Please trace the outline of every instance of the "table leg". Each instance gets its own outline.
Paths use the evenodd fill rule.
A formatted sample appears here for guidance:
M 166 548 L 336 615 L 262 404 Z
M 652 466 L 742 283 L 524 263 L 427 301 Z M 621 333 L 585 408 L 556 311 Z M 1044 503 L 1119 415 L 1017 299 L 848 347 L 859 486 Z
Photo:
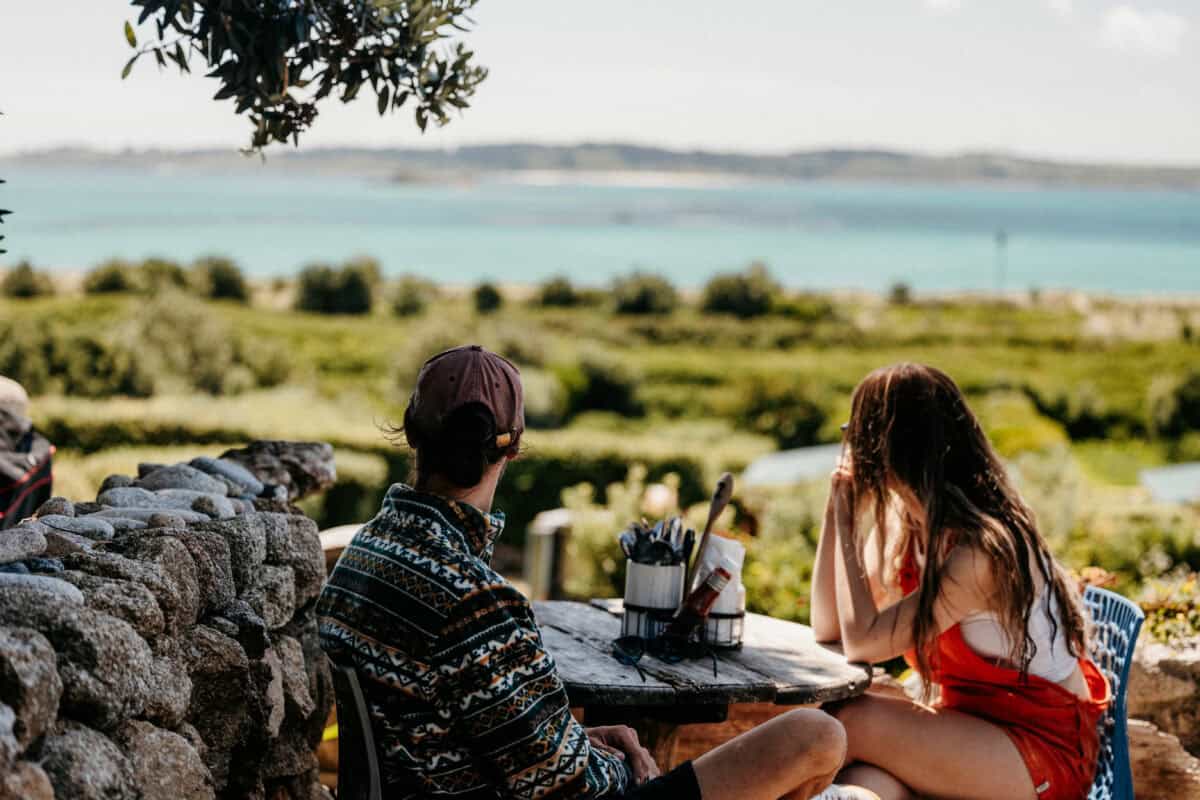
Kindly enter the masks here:
M 634 721 L 632 725 L 638 732 L 639 738 L 644 746 L 648 749 L 661 769 L 664 773 L 677 766 L 676 761 L 676 747 L 678 742 L 680 726 L 675 723 L 652 719 L 641 719 Z

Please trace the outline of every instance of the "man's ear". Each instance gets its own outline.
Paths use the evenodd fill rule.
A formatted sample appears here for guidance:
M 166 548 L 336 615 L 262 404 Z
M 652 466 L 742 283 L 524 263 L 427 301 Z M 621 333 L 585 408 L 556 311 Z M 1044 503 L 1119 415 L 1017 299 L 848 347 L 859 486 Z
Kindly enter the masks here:
M 517 434 L 512 442 L 507 447 L 504 456 L 505 459 L 510 461 L 518 458 L 520 454 L 521 448 L 520 448 L 523 432 Z

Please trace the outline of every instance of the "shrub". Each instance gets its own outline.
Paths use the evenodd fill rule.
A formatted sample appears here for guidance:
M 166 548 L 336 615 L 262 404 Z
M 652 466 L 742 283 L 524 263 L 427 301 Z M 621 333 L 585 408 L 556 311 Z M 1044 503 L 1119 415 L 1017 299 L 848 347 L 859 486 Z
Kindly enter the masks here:
M 334 270 L 330 266 L 322 264 L 311 264 L 302 269 L 298 277 L 298 285 L 295 306 L 297 310 L 319 313 L 332 313 L 333 302 L 330 296 L 334 293 L 336 279 Z
M 544 307 L 573 307 L 579 305 L 582 299 L 568 278 L 564 276 L 556 276 L 543 283 L 539 289 L 537 300 L 537 304 Z
M 834 320 L 837 316 L 836 307 L 829 298 L 820 295 L 807 293 L 792 296 L 776 301 L 775 312 L 781 316 L 809 324 Z
M 124 395 L 143 397 L 151 395 L 155 388 L 152 374 L 142 359 L 123 343 L 89 333 L 63 334 L 46 325 L 19 325 L 0 328 L 0 373 L 17 380 L 32 394 L 53 392 L 91 398 Z
M 5 275 L 3 280 L 0 284 L 0 294 L 13 298 L 29 298 L 53 295 L 55 291 L 55 287 L 50 277 L 46 274 L 34 270 L 31 264 L 27 261 L 22 261 Z
M 439 315 L 431 315 L 413 323 L 397 352 L 395 360 L 395 384 L 403 395 L 412 390 L 420 368 L 429 358 L 451 348 L 472 343 L 474 332 L 470 325 L 462 325 L 451 319 L 447 319 Z
M 139 358 L 161 376 L 168 389 L 192 389 L 215 395 L 233 395 L 261 386 L 273 386 L 283 382 L 289 374 L 288 360 L 282 348 L 257 338 L 252 339 L 236 333 L 197 300 L 176 296 L 163 296 L 150 303 L 140 314 L 135 338 L 139 347 Z
M 1200 371 L 1194 371 L 1182 378 L 1161 378 L 1154 381 L 1149 389 L 1150 427 L 1158 435 L 1171 438 L 1177 438 L 1190 431 L 1200 430 Z
M 1144 591 L 1140 604 L 1146 614 L 1145 627 L 1154 639 L 1177 646 L 1200 636 L 1200 574 L 1186 572 L 1166 581 L 1152 580 Z
M 710 313 L 727 313 L 743 319 L 765 315 L 771 311 L 780 290 L 778 285 L 771 277 L 764 264 L 754 263 L 745 272 L 714 276 L 705 286 L 701 309 Z
M 392 296 L 392 309 L 395 316 L 405 317 L 418 315 L 424 312 L 428 306 L 438 295 L 438 288 L 434 283 L 420 277 L 410 275 L 401 277 L 396 283 Z
M 54 370 L 61 380 L 61 389 L 64 394 L 77 396 L 102 397 L 121 395 L 136 397 L 148 397 L 155 392 L 154 377 L 138 354 L 126 346 L 107 342 L 87 334 L 77 334 L 63 341 L 58 350 Z
M 198 259 L 192 267 L 195 285 L 202 296 L 216 300 L 225 299 L 247 304 L 250 298 L 250 293 L 242 272 L 235 262 L 225 257 L 211 256 Z
M 490 350 L 505 357 L 522 368 L 528 366 L 545 367 L 547 359 L 547 339 L 537 328 L 532 330 L 528 324 L 501 318 L 495 318 L 481 323 L 468 333 L 477 342 Z
M 339 299 L 337 313 L 354 314 L 365 314 L 370 312 L 373 306 L 375 293 L 382 281 L 379 261 L 365 257 L 360 257 L 347 262 L 343 265 L 340 275 L 340 281 L 336 295 Z
M 566 406 L 567 416 L 572 417 L 585 411 L 608 411 L 629 417 L 636 417 L 644 414 L 644 408 L 637 397 L 638 380 L 631 370 L 616 358 L 594 351 L 582 354 L 578 361 L 573 364 L 556 366 L 554 371 L 567 394 Z
M 566 417 L 567 394 L 561 382 L 555 374 L 536 368 L 522 368 L 521 373 L 524 396 L 526 423 L 531 428 L 553 428 L 561 425 Z
M 896 282 L 889 288 L 888 295 L 888 301 L 891 305 L 900 306 L 911 305 L 913 298 L 912 289 L 907 283 L 901 282 Z
M 477 286 L 473 293 L 473 302 L 475 310 L 481 314 L 489 314 L 499 309 L 503 304 L 503 297 L 497 287 L 490 283 L 485 282 Z
M 368 314 L 373 306 L 374 293 L 380 279 L 377 263 L 367 258 L 348 262 L 338 270 L 323 264 L 314 264 L 303 269 L 298 280 L 299 285 L 296 303 L 297 310 L 328 314 Z
M 742 391 L 736 416 L 739 427 L 774 439 L 782 450 L 819 444 L 819 435 L 827 420 L 827 414 L 820 404 L 814 401 L 795 379 L 768 380 L 759 376 L 750 380 Z
M 1062 424 L 1072 439 L 1087 439 L 1110 438 L 1117 434 L 1127 435 L 1131 428 L 1135 430 L 1143 425 L 1141 420 L 1131 419 L 1125 414 L 1108 408 L 1104 396 L 1092 382 L 1082 381 L 1069 388 L 1060 390 L 1051 397 L 1045 397 L 1025 386 L 1026 393 L 1032 400 L 1040 413 Z
M 48 329 L 44 324 L 28 325 L 15 325 L 0 322 L 0 374 L 19 382 L 32 396 L 47 392 L 50 384 L 51 368 L 50 358 L 52 353 L 48 341 Z
M 131 265 L 124 261 L 114 259 L 102 263 L 87 273 L 82 284 L 84 292 L 88 294 L 123 293 L 132 292 L 138 289 L 138 281 Z
M 672 284 L 661 276 L 643 273 L 635 273 L 629 276 L 617 279 L 612 287 L 616 311 L 623 314 L 669 314 L 678 306 L 678 295 Z
M 1175 462 L 1187 462 L 1200 461 L 1200 431 L 1192 431 L 1181 436 L 1168 450 L 1170 459 Z
M 600 486 L 586 482 L 562 490 L 562 505 L 571 511 L 571 535 L 567 542 L 564 588 L 569 595 L 578 597 L 619 596 L 623 593 L 627 562 L 618 545 L 617 534 L 631 522 L 641 517 L 648 472 L 645 466 L 636 464 L 629 467 L 624 479 Z M 667 475 L 668 485 L 678 486 L 678 476 Z
M 139 288 L 153 294 L 168 290 L 186 290 L 191 289 L 187 274 L 179 263 L 171 260 L 159 257 L 152 257 L 144 260 L 139 267 L 136 279 Z
M 1068 438 L 1061 425 L 1038 414 L 1034 405 L 1027 396 L 1017 392 L 998 390 L 989 393 L 980 398 L 972 397 L 970 401 L 995 449 L 1003 456 L 1011 458 L 1023 452 L 1042 451 L 1066 445 Z

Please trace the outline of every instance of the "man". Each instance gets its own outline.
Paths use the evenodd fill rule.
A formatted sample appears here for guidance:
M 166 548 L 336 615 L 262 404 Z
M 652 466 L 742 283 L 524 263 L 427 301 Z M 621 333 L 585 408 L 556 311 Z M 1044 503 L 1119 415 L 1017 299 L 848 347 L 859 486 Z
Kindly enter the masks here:
M 449 350 L 429 360 L 420 371 L 404 420 L 404 435 L 415 452 L 414 486 L 392 485 L 378 514 L 358 532 L 336 565 L 317 605 L 323 647 L 336 662 L 354 666 L 359 674 L 377 742 L 387 798 L 455 798 L 459 800 L 510 798 L 621 798 L 688 800 L 772 800 L 782 797 L 807 798 L 826 787 L 843 762 L 845 733 L 835 719 L 815 710 L 793 710 L 663 776 L 629 727 L 584 728 L 573 719 L 552 657 L 546 652 L 529 602 L 488 564 L 505 518 L 490 508 L 507 462 L 517 456 L 524 427 L 523 392 L 517 367 L 476 345 Z
M 0 375 L 0 530 L 12 527 L 31 514 L 51 495 L 53 446 L 42 436 L 35 431 L 28 415 L 28 396 L 21 384 Z

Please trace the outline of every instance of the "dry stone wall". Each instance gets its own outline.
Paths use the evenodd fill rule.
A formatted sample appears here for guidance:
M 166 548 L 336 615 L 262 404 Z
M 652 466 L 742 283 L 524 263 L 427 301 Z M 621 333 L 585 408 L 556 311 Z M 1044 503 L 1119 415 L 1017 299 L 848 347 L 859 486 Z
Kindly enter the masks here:
M 1194 756 L 1200 756 L 1200 637 L 1171 646 L 1150 640 L 1144 633 L 1139 641 L 1130 673 L 1128 702 L 1130 715 L 1152 722 L 1167 733 L 1177 736 L 1185 748 Z
M 334 480 L 332 448 L 310 443 L 255 442 L 246 449 L 175 465 L 140 464 L 137 476 L 109 476 L 94 503 L 53 498 L 13 530 L 0 532 L 0 800 L 313 800 L 330 796 L 319 784 L 315 751 L 333 700 L 332 683 L 318 640 L 312 609 L 324 577 L 324 561 L 316 525 L 291 505 L 301 494 L 326 488 Z

